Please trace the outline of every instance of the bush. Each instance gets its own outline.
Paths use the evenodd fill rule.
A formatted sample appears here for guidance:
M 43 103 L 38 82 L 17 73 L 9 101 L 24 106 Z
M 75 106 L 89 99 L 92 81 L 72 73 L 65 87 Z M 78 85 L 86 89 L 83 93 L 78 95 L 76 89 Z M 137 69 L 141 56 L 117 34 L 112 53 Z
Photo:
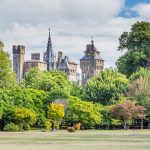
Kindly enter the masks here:
M 45 131 L 51 131 L 51 127 L 52 125 L 51 121 L 48 120 L 46 121 L 44 127 L 45 125 Z
M 73 127 L 69 127 L 67 128 L 68 132 L 75 132 L 75 128 Z
M 23 127 L 23 129 L 27 131 L 30 130 L 30 125 L 28 124 L 24 124 Z
M 19 132 L 19 129 L 18 125 L 17 125 L 13 123 L 8 123 L 10 124 L 6 124 L 4 128 L 4 131 L 13 132 Z

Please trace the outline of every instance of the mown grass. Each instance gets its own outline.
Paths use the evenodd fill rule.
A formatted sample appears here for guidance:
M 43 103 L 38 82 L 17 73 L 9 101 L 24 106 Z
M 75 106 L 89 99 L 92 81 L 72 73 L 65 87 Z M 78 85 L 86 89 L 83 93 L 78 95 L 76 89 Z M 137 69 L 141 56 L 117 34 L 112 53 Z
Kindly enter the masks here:
M 148 130 L 130 130 L 126 131 L 120 130 L 109 131 L 105 130 L 91 130 L 87 131 L 80 131 L 73 133 L 69 133 L 66 131 L 44 132 L 28 132 L 12 133 L 0 132 L 0 150 L 77 150 L 75 149 L 82 150 L 149 150 L 150 148 L 150 131 Z

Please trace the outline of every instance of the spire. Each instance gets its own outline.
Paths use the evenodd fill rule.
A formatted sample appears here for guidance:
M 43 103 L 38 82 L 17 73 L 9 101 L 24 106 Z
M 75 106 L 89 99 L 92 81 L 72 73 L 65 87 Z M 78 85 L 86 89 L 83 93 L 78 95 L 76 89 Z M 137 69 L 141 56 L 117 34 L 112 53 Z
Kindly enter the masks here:
M 91 35 L 91 45 L 94 45 L 93 35 L 92 37 Z
M 50 28 L 47 30 L 49 30 L 49 34 L 48 38 L 47 49 L 45 53 L 44 54 L 44 61 L 47 62 L 47 69 L 48 71 L 54 69 L 55 69 L 55 58 L 52 46 L 51 37 L 50 32 Z
M 51 37 L 50 32 L 50 28 L 48 29 L 49 31 L 49 33 L 47 46 L 47 53 L 49 50 L 49 53 L 52 49 Z

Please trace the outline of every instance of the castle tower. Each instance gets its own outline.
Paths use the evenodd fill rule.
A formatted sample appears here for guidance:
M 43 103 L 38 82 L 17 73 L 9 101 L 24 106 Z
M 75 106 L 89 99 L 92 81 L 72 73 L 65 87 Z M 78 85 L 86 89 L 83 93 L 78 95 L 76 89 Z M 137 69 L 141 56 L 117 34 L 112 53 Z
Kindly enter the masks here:
M 54 53 L 52 47 L 52 45 L 50 33 L 50 27 L 49 29 L 49 35 L 48 39 L 47 48 L 46 53 L 45 51 L 43 58 L 44 56 L 43 60 L 47 63 L 47 69 L 48 71 L 54 69 L 55 69 L 56 65 Z
M 80 60 L 80 66 L 82 74 L 82 85 L 84 86 L 86 84 L 87 80 L 96 75 L 102 70 L 103 70 L 104 66 L 104 61 L 100 56 L 100 52 L 95 48 L 93 39 L 92 37 L 91 44 L 88 44 L 86 47 L 86 49 L 84 53 L 85 53 L 83 57 Z
M 23 72 L 24 60 L 25 50 L 25 46 L 19 45 L 14 45 L 13 48 L 13 70 L 16 74 L 16 78 L 18 82 L 18 83 L 22 80 L 23 76 Z

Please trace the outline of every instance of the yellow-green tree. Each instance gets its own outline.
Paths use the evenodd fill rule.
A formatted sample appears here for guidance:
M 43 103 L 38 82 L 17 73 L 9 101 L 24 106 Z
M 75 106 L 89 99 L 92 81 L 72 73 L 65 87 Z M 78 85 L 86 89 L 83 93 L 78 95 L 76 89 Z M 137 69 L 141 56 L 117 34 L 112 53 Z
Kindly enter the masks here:
M 36 122 L 36 113 L 33 111 L 29 109 L 23 107 L 21 108 L 16 107 L 12 109 L 11 112 L 12 118 L 13 122 L 19 125 L 20 130 L 25 129 L 27 129 Z
M 101 107 L 103 107 L 100 104 L 91 102 L 83 101 L 80 99 L 76 97 L 71 96 L 70 98 L 69 96 L 68 103 L 68 107 L 67 107 L 65 116 L 65 120 L 68 124 L 73 125 L 79 123 L 80 123 L 86 128 L 92 128 L 97 125 L 100 125 L 102 121 Z
M 64 109 L 64 105 L 60 104 L 51 103 L 48 107 L 48 111 L 47 116 L 48 114 L 48 119 L 50 119 L 51 120 L 53 125 L 53 129 L 60 127 L 59 126 L 60 121 L 62 120 L 65 114 Z

